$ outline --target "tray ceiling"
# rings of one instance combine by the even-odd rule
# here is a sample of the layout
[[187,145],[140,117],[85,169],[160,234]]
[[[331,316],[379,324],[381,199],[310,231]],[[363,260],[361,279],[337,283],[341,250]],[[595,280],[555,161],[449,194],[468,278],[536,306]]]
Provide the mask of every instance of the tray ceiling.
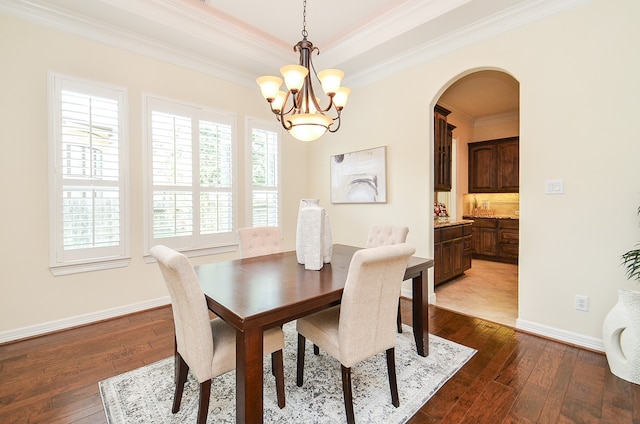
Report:
[[[302,0],[2,0],[0,10],[43,24],[158,58],[248,86],[255,86],[255,78],[260,75],[277,73],[281,65],[297,62],[297,54],[291,49],[302,37]],[[365,84],[477,41],[561,11],[586,0],[307,0],[306,26],[308,37],[321,52],[313,60],[317,70],[332,67],[343,69],[346,74],[345,82],[352,88]]]

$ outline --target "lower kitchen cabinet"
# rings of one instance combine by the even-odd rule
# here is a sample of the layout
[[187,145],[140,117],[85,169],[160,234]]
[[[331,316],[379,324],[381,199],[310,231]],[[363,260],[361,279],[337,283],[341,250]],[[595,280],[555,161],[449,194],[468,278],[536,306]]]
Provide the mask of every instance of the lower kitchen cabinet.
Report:
[[478,218],[480,219],[475,219],[472,226],[473,242],[473,256],[480,255],[494,257],[498,254],[498,233],[497,228],[498,224],[497,219]]
[[498,240],[499,250],[498,255],[506,261],[512,261],[517,262],[519,250],[519,220],[509,219],[501,219],[498,226]]
[[500,262],[517,263],[518,259],[519,245],[519,219],[465,217],[468,219],[473,219],[472,229],[473,235],[473,257],[477,259],[491,260]]
[[472,250],[472,228],[471,223],[464,223],[434,228],[434,284],[437,285],[460,275],[465,271],[471,268]]

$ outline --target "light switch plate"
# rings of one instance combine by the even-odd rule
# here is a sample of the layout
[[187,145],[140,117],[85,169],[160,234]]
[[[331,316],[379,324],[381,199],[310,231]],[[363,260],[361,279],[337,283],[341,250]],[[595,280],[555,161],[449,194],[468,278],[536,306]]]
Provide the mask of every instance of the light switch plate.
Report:
[[545,194],[564,194],[564,181],[560,179],[558,180],[546,180],[545,183]]

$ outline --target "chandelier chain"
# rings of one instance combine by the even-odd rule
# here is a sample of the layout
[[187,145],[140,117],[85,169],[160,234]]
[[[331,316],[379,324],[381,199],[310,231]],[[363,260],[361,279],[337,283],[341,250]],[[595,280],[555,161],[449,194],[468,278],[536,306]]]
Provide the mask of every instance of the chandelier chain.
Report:
[[305,40],[308,34],[306,28],[306,0],[303,0],[303,26],[302,35]]

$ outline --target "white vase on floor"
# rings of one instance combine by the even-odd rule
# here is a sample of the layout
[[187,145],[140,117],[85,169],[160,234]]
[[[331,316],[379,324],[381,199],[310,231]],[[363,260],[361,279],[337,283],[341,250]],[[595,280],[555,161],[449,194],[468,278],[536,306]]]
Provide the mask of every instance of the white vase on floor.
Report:
[[302,199],[300,202],[297,225],[296,240],[296,253],[298,263],[305,265],[305,269],[312,270],[319,270],[323,267],[324,263],[330,263],[332,251],[332,240],[329,219],[324,208],[319,205],[319,199]]
[[603,339],[607,360],[612,373],[622,379],[640,385],[640,291],[618,289],[618,302],[607,315],[603,324]]

